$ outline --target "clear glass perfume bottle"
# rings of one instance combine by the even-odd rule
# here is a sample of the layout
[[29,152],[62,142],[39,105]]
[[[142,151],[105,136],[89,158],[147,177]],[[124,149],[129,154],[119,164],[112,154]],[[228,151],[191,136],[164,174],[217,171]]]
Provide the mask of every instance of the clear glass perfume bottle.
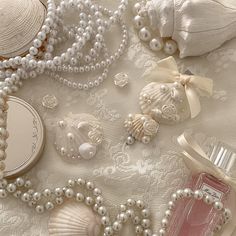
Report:
[[[191,199],[180,200],[177,204],[176,208],[170,221],[169,229],[167,235],[170,236],[208,236],[212,235],[215,228],[220,219],[220,212],[216,210],[210,205],[205,204],[203,201],[199,201],[191,198]],[[201,173],[197,175],[192,177],[189,183],[186,187],[190,187],[193,191],[194,190],[200,189],[205,192],[212,196],[215,201],[220,201],[226,204],[228,200],[231,193],[231,187],[220,180],[214,176],[207,173]],[[220,142],[216,143],[212,149],[209,153],[210,160],[219,168],[230,174],[231,168],[236,162],[236,154],[226,145]]]

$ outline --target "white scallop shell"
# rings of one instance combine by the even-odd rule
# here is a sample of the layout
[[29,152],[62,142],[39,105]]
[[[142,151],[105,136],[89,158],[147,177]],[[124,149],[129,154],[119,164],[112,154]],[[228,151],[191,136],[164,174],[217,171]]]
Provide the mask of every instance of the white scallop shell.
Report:
[[235,37],[236,35],[236,0],[156,0],[152,0],[148,2],[149,16],[151,21],[151,25],[155,25],[159,30],[162,37],[170,37],[177,42],[180,52],[180,57],[183,58],[189,56],[196,56],[204,54],[213,50],[221,46],[225,42]]
[[49,235],[52,236],[99,236],[101,229],[101,224],[98,216],[93,213],[92,210],[85,206],[85,205],[74,202],[69,202],[59,208],[54,210],[51,215],[49,220],[48,227]]
[[1,0],[0,11],[0,57],[8,58],[24,54],[32,45],[32,41],[36,36],[40,29],[43,24],[44,20],[46,16],[46,9],[44,4],[39,0],[16,0],[12,1],[6,0]]
[[100,122],[94,116],[87,114],[70,114],[62,120],[58,122],[55,128],[55,139],[54,143],[57,150],[62,156],[73,159],[83,158],[84,159],[90,159],[95,156],[97,151],[97,147],[102,143],[103,139],[103,130]]
[[148,140],[145,142],[149,142],[153,136],[154,137],[157,133],[159,128],[159,124],[148,115],[138,114],[134,114],[136,115],[129,115],[129,116],[125,121],[125,127],[129,135],[136,139],[137,140],[145,143],[144,139]]
[[140,107],[143,113],[146,114],[151,115],[153,119],[160,123],[170,124],[174,124],[182,121],[190,117],[190,110],[185,91],[183,86],[179,83],[160,83],[152,82],[143,88],[140,94],[139,100],[140,102]]

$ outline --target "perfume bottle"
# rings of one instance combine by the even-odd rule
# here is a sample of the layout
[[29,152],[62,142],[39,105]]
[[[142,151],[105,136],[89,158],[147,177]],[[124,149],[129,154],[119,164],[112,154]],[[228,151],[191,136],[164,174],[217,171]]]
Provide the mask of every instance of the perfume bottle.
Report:
[[[176,208],[170,220],[169,229],[167,233],[168,236],[208,236],[213,235],[214,230],[221,217],[220,215],[221,213],[213,208],[212,205],[208,205],[202,201],[196,200],[191,198],[191,199],[180,200],[177,204]],[[220,201],[226,205],[229,200],[231,192],[231,187],[227,184],[218,179],[218,178],[207,173],[199,173],[191,178],[189,182],[186,187],[190,187],[193,191],[200,189],[213,197],[214,201]],[[208,154],[209,158],[214,165],[223,170],[227,173],[230,173],[231,168],[236,162],[236,154],[226,145],[218,141],[213,147]]]

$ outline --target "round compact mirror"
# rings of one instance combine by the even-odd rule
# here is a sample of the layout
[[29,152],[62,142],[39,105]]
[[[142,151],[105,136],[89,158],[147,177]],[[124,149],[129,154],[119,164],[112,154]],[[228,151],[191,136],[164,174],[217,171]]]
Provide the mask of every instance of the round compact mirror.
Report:
[[7,129],[9,133],[9,137],[7,140],[8,146],[6,150],[7,157],[5,161],[6,167],[5,172],[5,177],[10,178],[16,177],[23,174],[31,168],[32,168],[41,155],[44,145],[44,139],[45,137],[43,124],[41,118],[33,107],[21,99],[14,97],[10,96],[8,102],[9,107],[7,115]]

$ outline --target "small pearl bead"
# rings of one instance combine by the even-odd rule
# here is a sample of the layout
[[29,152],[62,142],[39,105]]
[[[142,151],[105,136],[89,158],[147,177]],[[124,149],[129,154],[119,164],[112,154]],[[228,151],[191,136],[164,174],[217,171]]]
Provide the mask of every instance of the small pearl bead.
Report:
[[161,222],[162,227],[166,228],[167,227],[169,222],[168,223],[168,219],[164,218],[163,218]]
[[136,17],[135,15],[133,22],[134,22],[134,26],[136,29],[140,29],[144,27],[144,18],[138,15]]
[[139,37],[141,40],[146,42],[150,40],[151,38],[151,34],[149,30],[145,27],[141,29],[140,29],[139,33]]
[[184,197],[190,198],[193,194],[192,190],[188,188],[187,188],[183,190],[185,191],[183,193]]
[[30,195],[28,193],[24,193],[21,197],[21,200],[24,202],[28,202],[30,199]]
[[134,201],[136,200],[130,199],[127,200],[127,205],[130,206],[134,206],[136,202]]
[[37,205],[35,209],[36,211],[36,212],[41,214],[42,213],[44,212],[44,206],[40,205],[38,205],[38,207]]
[[102,206],[100,207],[99,207],[98,211],[99,215],[104,216],[107,212],[106,208]]
[[201,200],[202,199],[204,195],[202,191],[198,190],[197,189],[194,193],[194,198],[198,200]]
[[128,145],[132,145],[135,141],[135,139],[131,136],[130,135],[127,139],[127,143]]
[[176,50],[177,52],[178,47],[176,42],[172,40],[167,40],[169,41],[166,41],[164,46],[164,50],[166,54],[171,55],[175,54]]
[[125,213],[121,213],[120,215],[119,213],[118,220],[124,223],[128,220],[128,218],[126,214]]
[[109,227],[106,227],[104,231],[106,236],[110,236],[113,235],[113,231],[114,232],[111,226],[107,226]]
[[219,211],[223,209],[223,204],[220,202],[215,202],[213,206],[216,210],[220,210]]
[[51,195],[51,190],[50,189],[46,189],[43,191],[43,195],[46,197],[50,197]]
[[145,229],[143,233],[143,236],[152,236],[152,231],[149,229]]
[[116,220],[113,224],[113,226],[112,226],[114,231],[120,231],[122,228],[122,224],[117,221]]
[[141,225],[144,226],[142,227],[146,229],[150,227],[151,223],[149,219],[143,219],[141,223]]
[[139,199],[136,203],[136,206],[141,209],[143,209],[145,206],[144,202],[140,200]]
[[45,209],[49,211],[53,209],[54,208],[54,204],[51,202],[47,202],[45,205]]
[[6,198],[7,197],[7,193],[5,189],[0,189],[0,198]]
[[163,40],[160,38],[154,38],[150,41],[149,45],[151,49],[152,50],[156,52],[162,50],[164,46]]
[[15,192],[16,190],[16,185],[12,183],[7,186],[7,191],[11,193]]
[[35,192],[33,195],[33,200],[37,201],[41,200],[41,193],[39,192]]
[[134,210],[130,209],[126,211],[126,213],[129,218],[133,218],[135,215]]
[[68,198],[72,198],[74,195],[74,190],[69,188],[69,190],[68,188],[65,192],[65,196]]
[[205,196],[203,200],[204,200],[205,203],[209,205],[213,203],[214,200],[213,199],[210,195],[206,195],[208,196]]
[[143,231],[143,227],[141,225],[137,225],[135,228],[136,235],[137,234],[141,234]]
[[83,194],[81,193],[77,193],[76,196],[76,201],[81,202],[83,202],[85,198]]
[[86,181],[80,178],[78,179],[77,180],[77,184],[80,186],[82,186],[86,184]]
[[93,198],[90,197],[86,197],[85,202],[88,206],[91,206],[94,202]]
[[54,191],[55,195],[59,197],[63,195],[63,190],[60,188],[56,188]]
[[110,224],[110,220],[108,216],[103,216],[101,219],[101,221],[102,225],[106,226]]
[[87,182],[86,187],[88,190],[93,190],[95,186],[93,182]]

